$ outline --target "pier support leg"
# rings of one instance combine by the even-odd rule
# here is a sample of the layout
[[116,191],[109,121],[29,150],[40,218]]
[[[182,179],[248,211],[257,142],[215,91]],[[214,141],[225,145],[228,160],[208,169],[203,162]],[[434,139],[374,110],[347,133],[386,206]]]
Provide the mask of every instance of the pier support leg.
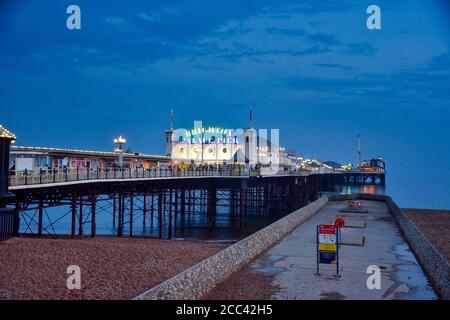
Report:
[[125,216],[126,198],[126,193],[122,193],[122,206],[121,210],[120,223],[122,231],[122,236],[123,234],[125,222]]
[[113,199],[113,214],[112,212],[113,216],[113,229],[115,232],[116,228],[116,195],[114,192]]
[[196,205],[195,204],[195,202],[193,205],[192,198],[191,189],[189,189],[188,192],[188,202],[187,206],[188,212],[188,223],[190,220],[191,213],[192,209],[192,206]]
[[130,229],[129,236],[132,237],[133,235],[133,217],[134,211],[133,213],[134,207],[133,209],[134,199],[134,195],[132,191],[130,194],[130,212],[129,210],[130,216],[129,220],[130,222]]
[[160,189],[158,192],[158,221],[159,235],[159,239],[162,239],[162,199],[162,194]]
[[173,230],[175,234],[176,234],[178,218],[179,210],[178,206],[179,196],[179,190],[177,189],[175,189],[175,191],[174,198],[175,196],[174,205],[174,226]]
[[123,230],[122,221],[123,202],[124,201],[122,193],[119,193],[118,196],[118,213],[117,222],[118,226],[117,229],[117,233],[118,237],[122,237]]
[[185,210],[186,205],[185,200],[186,190],[182,189],[181,192],[180,196],[181,216],[181,223],[182,227],[184,227],[185,219]]
[[40,237],[42,236],[43,222],[43,204],[42,199],[39,204],[38,211],[38,236]]
[[120,219],[120,224],[122,228],[122,234],[123,236],[123,231],[125,224],[125,209],[127,197],[127,195],[128,194],[124,193],[122,195],[122,209]]
[[173,205],[172,201],[173,195],[173,190],[171,189],[169,189],[169,199],[168,203],[169,207],[168,228],[168,239],[172,239],[172,209]]
[[295,181],[292,181],[288,186],[288,212],[291,212],[295,210],[296,208],[296,188]]
[[82,195],[80,195],[79,212],[79,224],[78,235],[81,236],[82,236],[83,232],[83,199]]
[[154,220],[154,192],[152,192],[151,195],[151,222],[150,220],[151,226],[151,230],[153,230]]
[[264,187],[263,195],[264,199],[263,198],[264,205],[263,203],[264,209],[264,215],[267,216],[269,215],[269,202],[270,188],[270,184],[268,183],[266,183]]
[[75,238],[76,228],[76,210],[77,212],[76,205],[76,196],[73,196],[71,203],[72,216],[71,223],[71,238],[73,239]]
[[96,200],[95,195],[92,195],[91,200],[91,237],[95,237],[96,235]]
[[235,214],[235,192],[234,188],[231,188],[230,193],[229,209],[230,215],[230,219],[234,219],[233,218]]
[[216,222],[216,209],[217,193],[217,188],[214,186],[210,186],[208,190],[208,195],[207,193],[208,198],[207,209],[207,213],[208,227],[212,227],[215,226]]
[[240,190],[240,226],[246,226],[247,224],[246,218],[247,212],[247,186],[246,181],[242,181],[241,183]]
[[146,192],[144,192],[143,197],[143,233],[145,236],[146,220],[147,204],[147,199]]

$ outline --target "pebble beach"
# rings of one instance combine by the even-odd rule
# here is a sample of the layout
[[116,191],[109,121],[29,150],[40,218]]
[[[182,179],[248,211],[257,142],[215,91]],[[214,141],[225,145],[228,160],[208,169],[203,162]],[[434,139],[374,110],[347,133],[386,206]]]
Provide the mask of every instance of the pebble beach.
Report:
[[[0,299],[24,299],[28,300],[43,299],[67,299],[71,300],[88,299],[131,299],[226,247],[224,243],[211,243],[188,241],[106,237],[75,239],[15,238],[0,243]],[[68,290],[67,285],[67,278],[71,275],[66,273],[69,265],[75,265],[80,267],[81,275],[81,289]]]

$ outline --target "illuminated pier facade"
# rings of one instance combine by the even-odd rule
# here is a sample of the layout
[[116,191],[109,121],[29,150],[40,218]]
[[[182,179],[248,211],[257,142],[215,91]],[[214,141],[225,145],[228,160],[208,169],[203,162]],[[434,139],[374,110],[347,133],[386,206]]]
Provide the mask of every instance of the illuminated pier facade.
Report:
[[[263,167],[270,167],[283,170],[295,168],[295,163],[288,158],[283,147],[279,146],[279,133],[277,129],[269,130],[263,129],[257,130],[252,127],[245,129],[232,129],[215,126],[210,126],[204,127],[201,121],[195,121],[192,129],[170,129],[165,132],[165,145],[166,156],[170,156],[174,163],[188,166],[191,165],[210,165],[219,166],[244,165],[250,168]],[[270,139],[267,138],[270,133]]]

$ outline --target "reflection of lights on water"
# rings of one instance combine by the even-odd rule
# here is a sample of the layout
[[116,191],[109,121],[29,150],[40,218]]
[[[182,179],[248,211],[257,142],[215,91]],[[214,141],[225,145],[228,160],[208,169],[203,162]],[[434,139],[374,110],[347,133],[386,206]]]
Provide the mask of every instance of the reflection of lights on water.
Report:
[[365,185],[362,187],[362,191],[365,193],[376,193],[376,189],[375,185]]
[[335,185],[334,188],[334,192],[337,193],[344,194],[359,193],[380,194],[385,194],[385,187],[384,187],[380,185],[362,185],[358,186],[346,185]]

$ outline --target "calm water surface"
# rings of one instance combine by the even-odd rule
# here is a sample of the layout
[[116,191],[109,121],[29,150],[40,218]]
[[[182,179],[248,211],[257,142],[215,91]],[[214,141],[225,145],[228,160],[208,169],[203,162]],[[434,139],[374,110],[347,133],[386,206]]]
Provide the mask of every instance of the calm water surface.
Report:
[[[383,194],[391,195],[400,207],[419,208],[450,209],[450,176],[410,175],[388,175],[386,179],[386,187],[369,185],[363,186],[336,186],[324,193],[335,193],[348,194],[356,192]],[[273,214],[266,216],[257,213],[249,214],[246,225],[242,227],[240,219],[231,217],[228,207],[218,207],[217,212],[216,227],[207,228],[206,217],[204,213],[205,208],[196,208],[197,213],[191,215],[190,220],[186,218],[183,226],[179,217],[176,225],[173,229],[173,239],[189,239],[213,241],[237,241],[284,216],[279,214]],[[44,209],[44,225],[46,229],[44,233],[55,234],[70,234],[71,216],[70,206],[63,206]],[[112,223],[112,216],[111,203],[98,202],[96,219],[98,235],[111,235],[115,234]],[[147,228],[143,229],[142,214],[137,208],[134,215],[133,235],[137,236],[156,237],[160,234],[155,213],[153,228],[151,228],[150,218],[147,219]],[[36,232],[37,212],[29,211],[21,218],[21,232],[30,231]],[[89,207],[83,210],[86,214],[83,230],[85,234],[89,234],[90,228]],[[167,221],[163,222],[164,237],[166,237]],[[129,231],[125,226],[124,232],[125,236]]]

